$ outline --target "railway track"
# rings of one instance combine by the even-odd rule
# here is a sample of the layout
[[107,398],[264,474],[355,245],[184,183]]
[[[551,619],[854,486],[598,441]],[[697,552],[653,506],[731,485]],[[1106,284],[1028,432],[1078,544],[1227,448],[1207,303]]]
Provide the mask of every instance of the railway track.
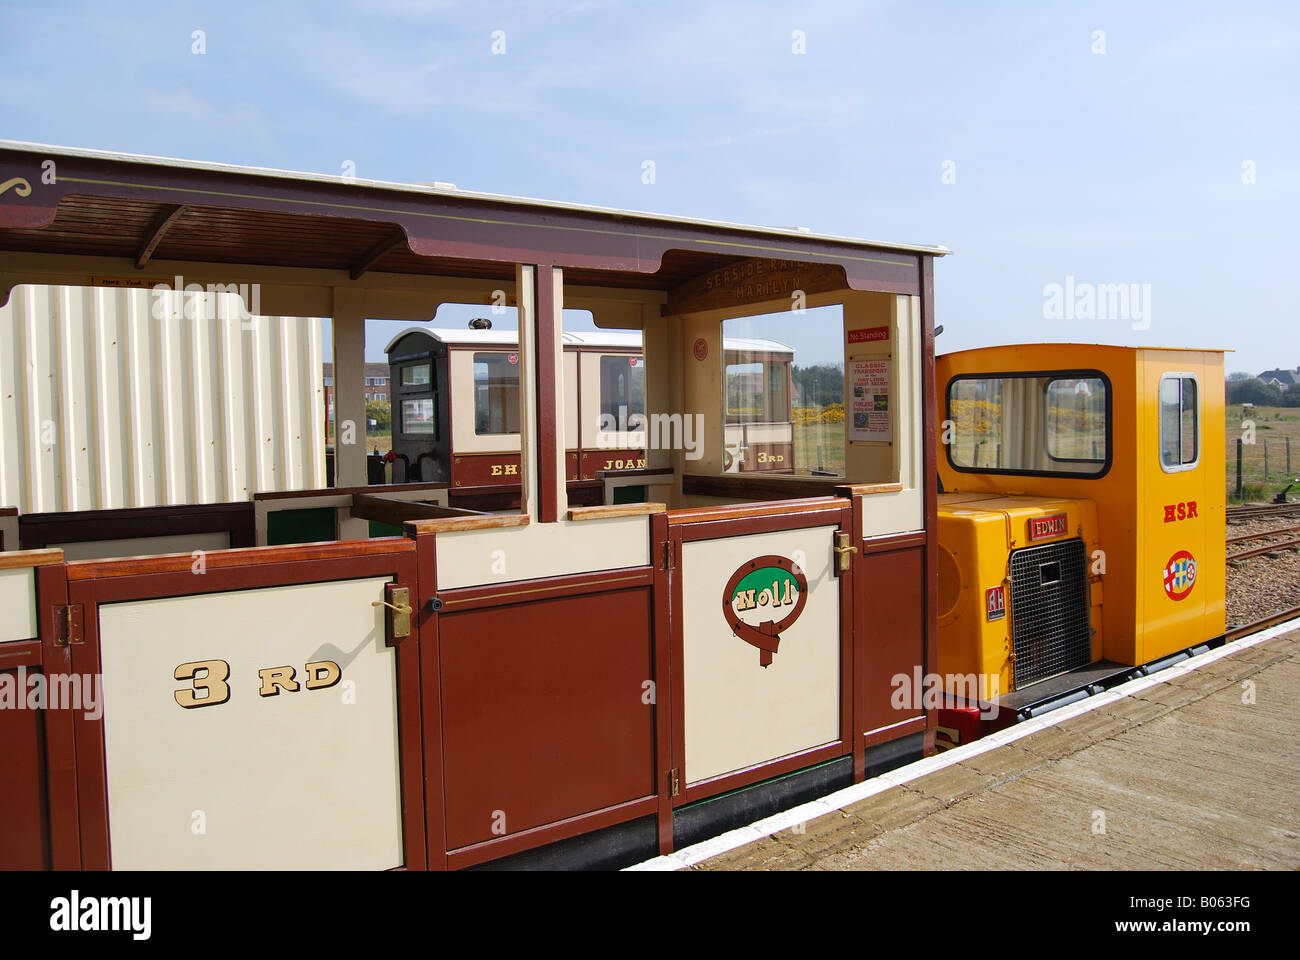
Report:
[[[1294,523],[1274,527],[1269,523],[1300,517],[1300,503],[1256,504],[1229,507],[1226,512],[1226,521],[1246,526],[1248,531],[1225,538],[1226,559],[1230,564],[1228,571],[1228,589],[1229,623],[1238,622],[1225,632],[1228,640],[1239,638],[1300,616],[1300,535],[1300,526]],[[1246,545],[1230,553],[1235,545]],[[1253,563],[1238,562],[1253,559]]]
[[[1250,548],[1227,554],[1226,559],[1230,562],[1268,554],[1287,549],[1295,549],[1300,548],[1300,538],[1293,538],[1279,542],[1270,542],[1258,547]],[[1300,525],[1276,530],[1256,532],[1228,539],[1224,543],[1229,544],[1261,540],[1268,540],[1300,531]]]
[[1246,636],[1256,632],[1300,617],[1300,605],[1272,614],[1253,622],[1232,627],[1226,631],[1225,638],[1230,641]]
[[1248,504],[1237,506],[1231,506],[1226,509],[1226,517],[1227,521],[1259,519],[1278,516],[1300,516],[1300,502],[1280,504]]

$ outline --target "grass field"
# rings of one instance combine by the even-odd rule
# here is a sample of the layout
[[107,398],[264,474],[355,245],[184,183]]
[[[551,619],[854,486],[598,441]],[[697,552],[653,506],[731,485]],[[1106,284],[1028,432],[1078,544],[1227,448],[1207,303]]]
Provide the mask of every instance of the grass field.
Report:
[[806,476],[818,467],[820,451],[822,469],[837,476],[843,476],[845,467],[845,423],[812,423],[794,426],[793,432],[795,468],[797,474]]
[[[1226,454],[1226,487],[1229,500],[1235,502],[1237,439],[1243,439],[1242,456],[1243,502],[1269,500],[1300,472],[1300,408],[1257,407],[1245,411],[1241,405],[1227,406],[1225,434]],[[1290,473],[1287,468],[1287,439],[1290,443]],[[1249,443],[1251,423],[1254,427],[1253,443]],[[1265,450],[1269,472],[1265,475]],[[1300,495],[1300,486],[1291,494]]]

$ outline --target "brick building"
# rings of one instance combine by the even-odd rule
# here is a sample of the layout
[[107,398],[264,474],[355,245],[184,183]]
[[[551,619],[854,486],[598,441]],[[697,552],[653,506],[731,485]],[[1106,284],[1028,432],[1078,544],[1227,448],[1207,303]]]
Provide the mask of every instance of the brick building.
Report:
[[[389,383],[390,369],[388,363],[368,362],[364,364],[364,393],[367,402],[376,401],[388,401],[390,397],[390,387]],[[330,361],[323,364],[324,385],[332,390],[334,386],[333,365]]]

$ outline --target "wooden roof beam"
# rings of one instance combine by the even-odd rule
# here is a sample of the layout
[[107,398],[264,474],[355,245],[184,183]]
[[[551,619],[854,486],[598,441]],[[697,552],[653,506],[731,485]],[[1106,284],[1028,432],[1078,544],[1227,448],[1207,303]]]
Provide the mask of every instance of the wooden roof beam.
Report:
[[150,259],[158,246],[179,217],[187,210],[186,205],[165,205],[155,217],[147,231],[136,257],[135,267],[142,270]]
[[397,227],[394,231],[369,249],[352,267],[350,271],[351,280],[356,280],[386,254],[406,242],[406,233],[401,227]]

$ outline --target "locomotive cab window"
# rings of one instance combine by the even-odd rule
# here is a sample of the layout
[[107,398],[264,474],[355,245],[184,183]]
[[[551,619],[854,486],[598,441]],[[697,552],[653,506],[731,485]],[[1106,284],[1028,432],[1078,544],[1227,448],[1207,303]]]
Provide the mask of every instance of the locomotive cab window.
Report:
[[475,422],[475,433],[479,435],[517,434],[520,428],[519,383],[518,353],[501,352],[483,353],[475,352],[473,360]]
[[401,371],[401,386],[423,386],[431,384],[431,371],[432,365],[428,362],[427,363],[413,364],[403,367]]
[[426,435],[436,439],[437,432],[434,402],[432,398],[404,399],[401,404],[401,433],[408,435]]
[[1161,465],[1164,472],[1175,472],[1193,469],[1199,463],[1199,413],[1197,380],[1189,374],[1167,374],[1161,378],[1159,392],[1159,438]]
[[1059,372],[956,377],[948,383],[947,416],[950,423],[945,445],[951,466],[960,471],[1011,474],[1099,477],[1108,470],[1111,458],[1111,402],[1108,378],[1096,371]]

